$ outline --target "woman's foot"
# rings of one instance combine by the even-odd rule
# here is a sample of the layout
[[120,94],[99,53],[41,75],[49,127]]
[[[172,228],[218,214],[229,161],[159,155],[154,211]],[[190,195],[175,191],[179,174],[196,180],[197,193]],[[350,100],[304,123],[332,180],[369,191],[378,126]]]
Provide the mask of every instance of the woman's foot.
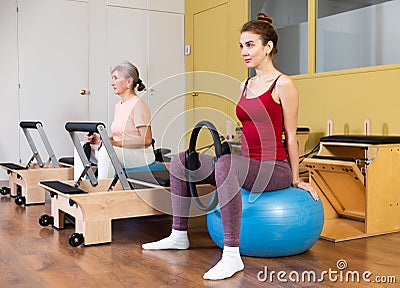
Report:
[[146,250],[156,250],[177,249],[179,250],[188,249],[190,245],[188,238],[187,231],[181,231],[172,229],[170,236],[155,242],[153,242],[142,244],[142,248]]
[[213,267],[209,271],[204,274],[203,279],[210,280],[219,280],[229,278],[235,274],[235,273],[240,271],[244,269],[244,265],[240,256],[239,247],[229,247],[225,246],[223,252],[221,260]]

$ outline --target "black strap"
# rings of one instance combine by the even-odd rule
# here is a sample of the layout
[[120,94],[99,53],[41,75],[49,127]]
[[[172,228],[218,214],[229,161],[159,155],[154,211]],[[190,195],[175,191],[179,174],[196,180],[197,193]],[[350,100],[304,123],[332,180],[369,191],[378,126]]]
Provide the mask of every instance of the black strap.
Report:
[[272,92],[276,85],[277,80],[279,79],[282,74],[280,74],[274,81],[271,86],[269,90],[269,91],[272,95]]
[[[271,93],[272,93],[272,92],[275,87],[278,80],[282,75],[281,73],[274,81],[271,85],[268,91]],[[247,90],[247,86],[250,79],[250,76],[246,81],[242,92],[242,96],[244,96],[244,95]]]
[[250,79],[250,77],[248,78],[247,79],[244,86],[242,93],[242,97],[245,97],[246,91],[247,93],[247,86]]

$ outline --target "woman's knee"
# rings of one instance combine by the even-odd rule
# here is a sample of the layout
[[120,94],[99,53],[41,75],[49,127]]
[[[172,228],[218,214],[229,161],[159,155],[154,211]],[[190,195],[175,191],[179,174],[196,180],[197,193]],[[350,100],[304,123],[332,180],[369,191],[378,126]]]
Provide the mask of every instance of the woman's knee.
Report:
[[232,161],[232,155],[230,154],[225,154],[223,155],[218,159],[216,163],[216,167],[219,166],[230,166]]
[[230,154],[226,154],[224,155],[223,155],[216,161],[215,166],[215,171],[216,175],[219,174],[228,174],[232,167],[232,157]]
[[214,172],[217,185],[220,185],[226,181],[229,181],[233,179],[227,179],[232,177],[232,173],[236,174],[234,173],[235,169],[234,165],[232,165],[232,156],[227,154],[220,157],[215,164],[215,170]]
[[170,172],[174,174],[172,175],[179,175],[183,173],[184,173],[185,165],[185,152],[179,152],[179,153],[172,156],[170,163]]

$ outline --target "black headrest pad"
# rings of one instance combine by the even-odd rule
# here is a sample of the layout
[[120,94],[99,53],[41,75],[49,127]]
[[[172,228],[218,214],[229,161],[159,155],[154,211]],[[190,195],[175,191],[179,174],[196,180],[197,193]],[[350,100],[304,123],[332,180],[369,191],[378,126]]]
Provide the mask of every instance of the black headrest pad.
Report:
[[383,144],[400,144],[400,136],[390,136],[370,135],[330,135],[332,136],[322,137],[319,142],[330,143],[347,143],[368,144],[376,145]]
[[310,132],[310,128],[306,127],[297,127],[296,133],[297,132]]

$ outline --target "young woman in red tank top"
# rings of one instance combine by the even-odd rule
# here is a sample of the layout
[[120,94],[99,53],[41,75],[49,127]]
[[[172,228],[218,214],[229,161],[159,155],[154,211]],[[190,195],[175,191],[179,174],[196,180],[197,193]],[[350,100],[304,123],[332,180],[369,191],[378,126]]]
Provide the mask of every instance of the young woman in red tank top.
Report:
[[[241,54],[248,68],[255,68],[257,74],[242,84],[242,96],[236,108],[236,113],[243,126],[242,133],[242,156],[228,154],[219,158],[213,171],[212,156],[203,154],[198,154],[201,165],[197,172],[198,179],[205,183],[216,184],[224,232],[224,247],[221,260],[204,275],[203,279],[216,280],[228,278],[245,268],[239,252],[242,205],[240,191],[240,187],[253,192],[270,191],[287,188],[292,185],[309,191],[315,201],[319,197],[310,184],[299,181],[298,156],[298,146],[296,138],[298,105],[298,95],[294,82],[287,76],[282,74],[274,66],[272,60],[276,52],[277,37],[270,18],[262,14],[256,20],[247,22],[242,28],[240,39]],[[143,244],[143,249],[189,249],[189,242],[187,234],[189,212],[191,199],[185,176],[185,153],[182,152],[172,158],[170,167],[171,193],[173,216],[172,233],[166,238],[155,242]],[[288,160],[282,140],[283,126],[288,152]]]

